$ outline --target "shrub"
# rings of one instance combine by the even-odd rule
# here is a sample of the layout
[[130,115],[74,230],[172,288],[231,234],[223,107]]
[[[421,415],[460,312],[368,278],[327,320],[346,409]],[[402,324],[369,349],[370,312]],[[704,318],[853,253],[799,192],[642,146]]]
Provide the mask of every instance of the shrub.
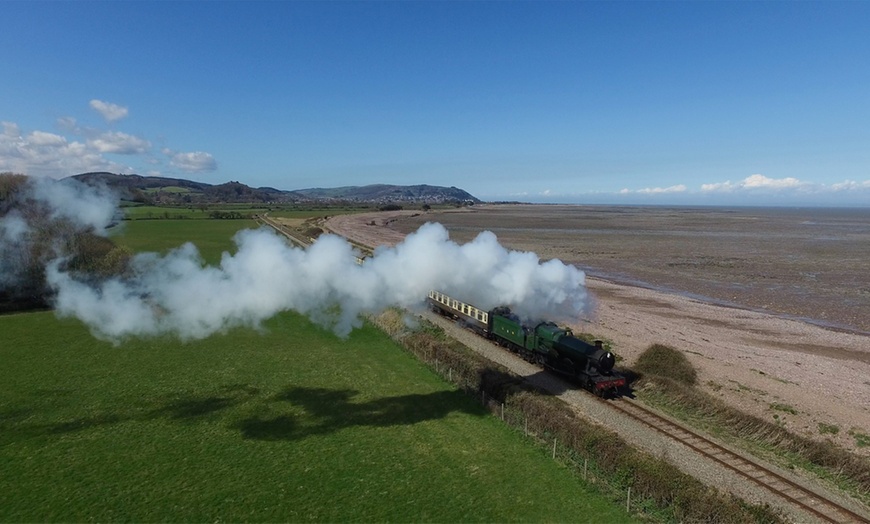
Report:
[[834,434],[832,435],[838,434],[840,430],[839,426],[819,422],[818,425],[819,433],[822,434]]
[[697,380],[697,372],[682,352],[670,347],[660,344],[653,344],[641,354],[634,368],[643,374],[648,374],[668,378],[687,385],[695,385]]

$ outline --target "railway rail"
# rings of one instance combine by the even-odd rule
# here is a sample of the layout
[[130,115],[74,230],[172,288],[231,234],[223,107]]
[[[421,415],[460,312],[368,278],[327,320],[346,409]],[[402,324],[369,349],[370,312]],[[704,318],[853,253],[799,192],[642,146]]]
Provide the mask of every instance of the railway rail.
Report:
[[280,223],[274,219],[270,218],[266,213],[262,215],[255,215],[253,220],[267,225],[280,234],[286,237],[294,244],[302,247],[306,247],[312,243],[312,239],[308,238],[300,233]]
[[[823,521],[837,524],[866,523],[870,524],[870,518],[863,516],[819,493],[790,480],[766,467],[726,448],[710,439],[647,408],[635,401],[624,397],[609,400],[598,398],[599,402],[678,443],[682,444],[709,460],[736,473],[750,482],[774,494],[802,511]],[[266,216],[259,216],[260,220],[299,245],[309,245],[313,239],[305,238]],[[371,253],[371,248],[354,243],[366,252]],[[323,229],[328,230],[325,223]]]
[[622,397],[611,401],[600,400],[610,407],[633,419],[686,446],[703,456],[734,472],[755,484],[825,522],[838,523],[866,523],[870,522],[867,518],[816,492],[792,481],[764,466],[735,453],[710,439],[692,430],[674,422],[630,399]]

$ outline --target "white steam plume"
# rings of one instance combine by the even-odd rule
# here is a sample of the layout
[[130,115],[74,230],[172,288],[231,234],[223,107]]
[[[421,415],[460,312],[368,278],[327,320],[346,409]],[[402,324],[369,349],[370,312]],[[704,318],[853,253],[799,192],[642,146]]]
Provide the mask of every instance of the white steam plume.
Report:
[[74,179],[66,179],[58,181],[46,178],[31,178],[29,196],[37,201],[49,206],[51,218],[67,220],[79,228],[92,228],[95,233],[105,237],[107,228],[111,225],[117,213],[119,198],[115,193],[103,186],[93,186],[82,183]]
[[[0,200],[0,293],[15,289],[26,277],[27,272],[33,264],[46,262],[50,259],[65,256],[62,238],[63,232],[49,223],[53,221],[62,223],[67,234],[86,231],[105,236],[117,213],[118,196],[108,188],[87,185],[74,179],[55,180],[50,178],[27,178],[20,188],[6,196],[6,200]],[[46,242],[45,249],[40,249],[39,242]],[[48,240],[36,238],[40,236],[49,236]]]
[[394,248],[381,248],[361,265],[357,264],[352,246],[337,236],[325,235],[307,249],[292,247],[269,229],[239,231],[234,239],[238,247],[236,254],[224,253],[219,266],[205,266],[194,245],[188,243],[164,256],[145,254],[135,257],[132,278],[112,279],[96,285],[82,283],[52,264],[48,271],[48,281],[57,290],[56,309],[59,315],[77,317],[89,325],[94,335],[116,343],[128,337],[172,333],[183,339],[199,339],[235,326],[259,326],[262,321],[285,309],[300,312],[343,336],[361,324],[360,315],[394,306],[421,307],[429,290],[437,289],[486,309],[505,303],[527,318],[562,320],[579,318],[587,306],[583,272],[557,260],[541,263],[534,253],[509,251],[499,245],[494,234],[485,231],[470,243],[459,245],[449,240],[447,232],[441,224],[428,223]]

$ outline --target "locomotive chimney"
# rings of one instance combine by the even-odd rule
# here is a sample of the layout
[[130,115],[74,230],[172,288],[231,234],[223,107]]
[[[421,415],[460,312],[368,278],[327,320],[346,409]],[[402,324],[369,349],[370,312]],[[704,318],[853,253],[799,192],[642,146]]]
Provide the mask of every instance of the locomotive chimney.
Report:
[[597,349],[602,349],[603,351],[603,341],[601,340],[596,340],[595,339],[594,344]]

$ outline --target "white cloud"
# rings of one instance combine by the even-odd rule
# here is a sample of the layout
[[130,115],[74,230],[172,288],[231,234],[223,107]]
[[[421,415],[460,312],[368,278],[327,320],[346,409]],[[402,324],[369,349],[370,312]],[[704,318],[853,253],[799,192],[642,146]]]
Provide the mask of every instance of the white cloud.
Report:
[[772,178],[759,174],[755,174],[735,183],[730,181],[702,184],[700,193],[712,196],[735,199],[751,198],[755,201],[760,198],[775,198],[777,202],[783,202],[787,199],[796,199],[802,202],[836,205],[866,205],[870,200],[870,180],[859,181],[847,180],[836,183],[823,183],[803,181],[793,177]]
[[660,194],[665,194],[682,193],[687,191],[687,186],[680,184],[678,185],[666,187],[645,188],[637,190],[632,190],[625,188],[619,191],[619,194],[625,195],[634,193],[639,194],[653,195]]
[[209,153],[200,151],[190,152],[176,152],[169,149],[162,150],[170,159],[170,164],[174,167],[190,173],[213,171],[217,169],[217,164],[213,156]]
[[125,118],[128,114],[128,108],[115,104],[94,99],[90,101],[90,107],[100,113],[105,120],[110,123]]
[[730,192],[740,186],[733,184],[729,179],[729,181],[718,183],[702,184],[701,189],[704,192]]
[[743,190],[780,190],[803,189],[811,189],[813,185],[799,180],[792,177],[781,178],[781,179],[770,178],[760,174],[754,174],[737,183],[733,183],[730,181],[716,183],[702,184],[701,189],[704,192],[733,192]]
[[73,117],[67,116],[65,117],[61,117],[57,119],[57,126],[61,129],[68,132],[79,134],[79,129],[77,125],[77,120]]
[[9,138],[16,138],[20,137],[20,129],[18,125],[14,123],[10,122],[2,121],[3,133],[4,137]]
[[[37,177],[62,178],[87,171],[134,172],[146,169],[151,173],[178,170],[190,173],[210,172],[217,170],[217,163],[213,155],[204,151],[181,152],[168,148],[161,149],[166,157],[154,154],[152,142],[144,138],[120,131],[95,127],[80,126],[76,118],[69,115],[56,119],[56,133],[39,130],[24,132],[16,122],[0,121],[0,172],[9,171]],[[95,99],[90,101],[90,107],[100,113],[108,123],[127,117],[128,109],[119,105]],[[120,164],[105,157],[114,154],[136,157],[135,164],[138,168]]]
[[861,182],[849,180],[839,183],[831,184],[830,189],[835,192],[846,191],[866,190],[870,190],[870,179]]
[[780,179],[772,179],[760,174],[754,174],[743,180],[743,187],[750,188],[767,188],[778,189],[799,187],[806,184],[793,177],[788,177]]
[[28,137],[28,142],[32,145],[38,147],[44,146],[45,147],[62,147],[67,144],[67,140],[62,136],[51,133],[39,131],[33,131]]
[[93,139],[88,140],[88,145],[100,153],[131,154],[141,154],[146,152],[151,148],[151,144],[146,140],[125,133],[109,131],[104,133]]
[[9,171],[40,177],[60,178],[83,172],[104,170],[117,172],[126,171],[125,167],[103,158],[97,151],[78,141],[68,141],[64,136],[37,130],[23,136],[18,125],[10,122],[2,122],[3,132],[0,136],[0,172]]

